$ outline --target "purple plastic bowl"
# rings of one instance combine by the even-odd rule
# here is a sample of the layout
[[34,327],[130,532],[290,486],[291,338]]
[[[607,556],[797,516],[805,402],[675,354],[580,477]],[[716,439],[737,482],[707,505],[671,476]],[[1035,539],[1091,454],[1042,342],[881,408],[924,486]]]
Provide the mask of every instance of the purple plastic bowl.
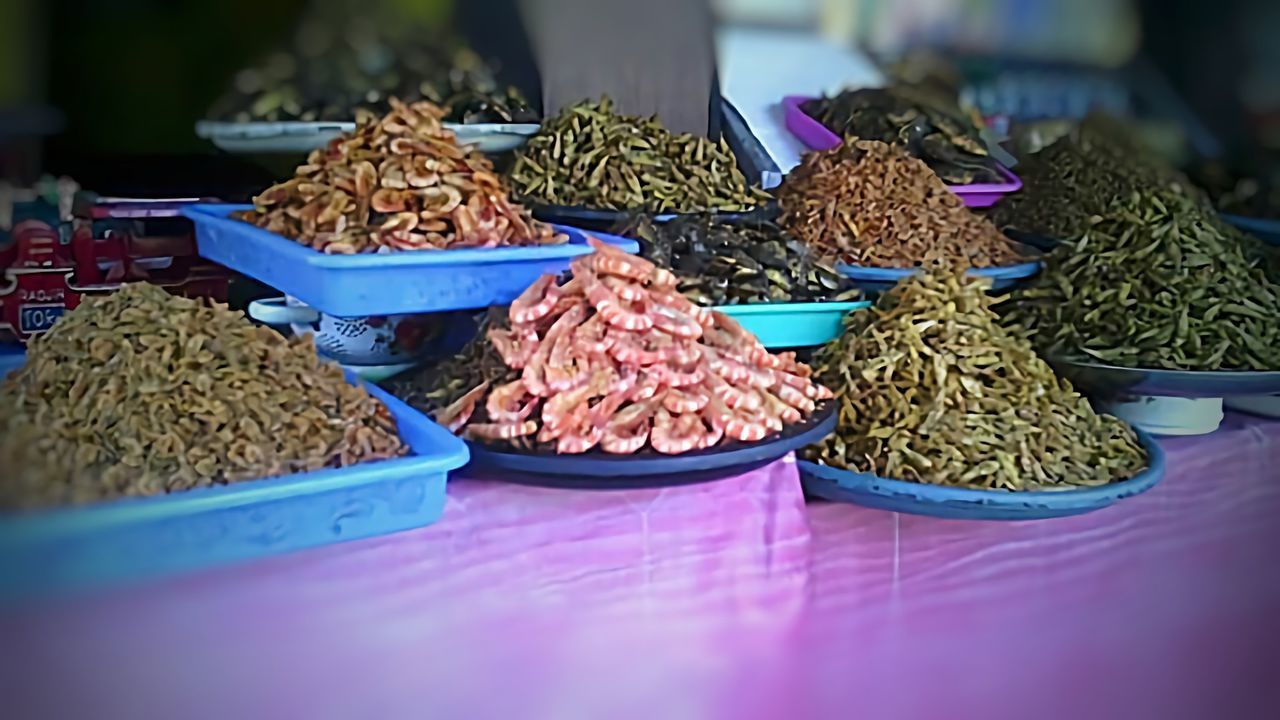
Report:
[[[838,146],[841,142],[841,138],[801,109],[801,104],[814,98],[800,96],[786,96],[783,101],[785,123],[788,129],[809,148],[815,150],[825,150]],[[1016,191],[1022,187],[1021,180],[1010,170],[1002,165],[997,165],[997,171],[1008,180],[1002,183],[979,183],[963,185],[947,185],[950,190],[960,196],[968,207],[988,207],[994,204],[1005,195]]]

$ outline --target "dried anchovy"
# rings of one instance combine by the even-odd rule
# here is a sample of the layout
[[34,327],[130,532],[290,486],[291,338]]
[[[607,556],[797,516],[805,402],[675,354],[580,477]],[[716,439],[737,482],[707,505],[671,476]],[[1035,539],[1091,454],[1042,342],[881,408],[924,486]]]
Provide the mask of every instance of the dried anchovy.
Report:
[[790,237],[772,223],[749,225],[719,223],[709,216],[681,218],[661,224],[645,217],[636,219],[620,230],[619,234],[637,239],[641,244],[641,255],[659,266],[673,271],[679,280],[678,290],[697,305],[707,306],[778,302],[809,302],[854,300],[861,296],[852,281],[815,257],[805,245]]
[[268,328],[256,327],[221,305],[172,296],[151,284],[129,284],[110,296],[87,299],[29,346],[26,364],[0,387],[0,398],[7,409],[0,446],[7,478],[0,485],[0,508],[20,508],[83,503],[125,496],[152,495],[400,456],[408,452],[386,407],[361,388],[346,384],[340,367],[320,361],[309,338],[288,340]]
[[440,108],[426,101],[407,106],[392,98],[392,111],[378,120],[363,118],[354,132],[335,138],[327,147],[313,151],[291,179],[273,186],[254,198],[254,210],[236,213],[236,217],[324,252],[334,254],[564,243],[567,236],[532,218],[524,208],[510,201],[490,161],[472,148],[459,146],[453,133],[442,126]]
[[803,451],[807,458],[830,466],[922,483],[1011,491],[1070,489],[1075,486],[1098,486],[1130,478],[1145,467],[1148,459],[1131,428],[1113,417],[1095,414],[1088,402],[1034,353],[1028,341],[998,325],[984,281],[968,278],[958,269],[940,269],[914,275],[883,295],[871,312],[852,315],[844,335],[818,352],[816,376],[835,390],[840,405],[837,429],[829,438]]
[[1280,286],[1269,280],[1240,238],[1226,234],[1215,213],[1205,210],[1191,197],[1172,193],[1136,192],[1126,202],[1115,205],[1094,221],[1077,242],[1063,244],[1047,255],[1042,273],[1028,286],[1015,290],[1002,308],[1010,322],[1031,330],[1033,342],[1047,355],[1099,361],[1116,366],[1192,370],[1280,370]]
[[901,85],[888,88],[869,88],[843,91],[833,98],[823,97],[805,102],[800,108],[840,137],[878,141],[903,147],[908,153],[924,161],[944,182],[957,185],[1003,182],[996,161],[990,157],[978,126],[958,108],[944,102],[934,93]]
[[723,138],[718,143],[690,134],[674,134],[664,128],[655,117],[645,118],[616,114],[608,97],[595,103],[585,102],[565,109],[556,117],[544,122],[541,131],[519,150],[508,176],[515,193],[523,199],[557,205],[618,210],[642,210],[654,212],[751,211],[769,200],[762,190],[750,186]]
[[[476,441],[524,449],[550,445],[556,453],[583,453],[597,448],[605,453],[631,454],[647,448],[670,455],[709,448],[728,441],[757,442],[815,413],[817,403],[830,398],[830,392],[810,379],[810,370],[789,353],[771,354],[730,317],[695,306],[676,291],[674,274],[592,239],[595,252],[571,262],[572,278],[558,283],[554,275],[545,275],[509,306],[507,328],[493,323],[484,336],[514,375],[482,372],[482,381],[433,415],[439,423]],[[452,379],[438,396],[455,396]],[[409,402],[422,402],[410,387]]]
[[1148,153],[1137,150],[1132,143],[1114,139],[1115,133],[1099,129],[1100,121],[1077,128],[1021,162],[1017,171],[1024,185],[1021,191],[1005,196],[990,212],[991,219],[1000,227],[1038,234],[1056,239],[1074,240],[1087,231],[1091,222],[1117,202],[1129,197],[1134,191],[1160,188],[1170,193],[1192,196],[1197,202],[1205,202],[1185,177],[1159,162]]
[[903,149],[875,141],[849,140],[835,149],[805,154],[799,167],[791,172],[779,192],[782,227],[824,257],[853,265],[890,268],[928,266],[958,262],[971,267],[992,267],[1023,261],[1022,252],[988,221],[972,213],[921,161],[908,155]]
[[[426,37],[421,31],[394,33],[382,31],[391,24],[343,18],[336,22],[306,22],[290,48],[270,55],[261,63],[238,72],[230,89],[210,108],[210,118],[235,122],[266,121],[350,121],[363,112],[385,113],[393,96],[408,102],[427,100],[446,108],[445,121],[469,123],[537,123],[539,115],[517,89],[498,84],[495,67],[453,38]],[[341,28],[342,36],[336,36],[331,27]]]

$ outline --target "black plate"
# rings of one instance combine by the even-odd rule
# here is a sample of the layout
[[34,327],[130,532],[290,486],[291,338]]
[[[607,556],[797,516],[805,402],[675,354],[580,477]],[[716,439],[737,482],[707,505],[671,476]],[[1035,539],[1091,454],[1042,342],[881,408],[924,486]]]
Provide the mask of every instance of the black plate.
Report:
[[754,443],[731,442],[709,449],[673,456],[646,449],[630,455],[613,455],[596,449],[579,455],[564,455],[551,452],[519,452],[469,441],[473,466],[480,468],[503,470],[494,479],[535,486],[581,489],[627,489],[665,487],[710,481],[758,468],[784,456],[789,452],[819,441],[834,429],[836,423],[835,402],[826,402],[806,421],[786,428],[784,432]]
[[[666,222],[681,216],[679,213],[648,213],[642,209],[614,210],[540,204],[530,200],[521,200],[521,204],[528,208],[537,220],[568,225],[581,229],[605,232],[642,214],[651,214],[656,222]],[[689,213],[684,215],[693,216],[710,215],[713,220],[727,224],[748,224],[774,221],[780,215],[780,208],[775,200],[771,200],[755,210],[738,212]]]
[[1094,362],[1051,357],[1047,361],[1080,391],[1100,398],[1114,398],[1132,396],[1149,396],[1199,398],[1214,398],[1249,395],[1262,395],[1280,392],[1280,371],[1191,371],[1160,369],[1127,368]]

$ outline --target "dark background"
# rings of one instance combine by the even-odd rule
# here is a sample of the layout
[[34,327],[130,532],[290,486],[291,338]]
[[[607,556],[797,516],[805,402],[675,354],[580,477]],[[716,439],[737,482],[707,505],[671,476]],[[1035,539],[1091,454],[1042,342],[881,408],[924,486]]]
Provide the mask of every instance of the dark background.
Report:
[[[307,0],[49,0],[43,3],[18,0],[0,15],[7,23],[8,50],[0,74],[0,118],[7,140],[3,174],[21,180],[37,171],[72,174],[89,188],[110,184],[112,192],[127,192],[161,176],[171,181],[173,193],[220,187],[261,170],[216,153],[191,130],[239,69],[288,37]],[[1255,165],[1268,162],[1280,140],[1277,108],[1247,100],[1246,78],[1280,76],[1279,51],[1258,38],[1280,37],[1273,0],[1162,1],[1142,0],[1142,54],[1218,141],[1233,162]],[[540,103],[544,84],[517,13],[517,0],[417,0],[453,22],[482,54],[500,59],[504,78]],[[695,48],[674,60],[655,50],[656,60],[643,69],[647,82],[677,98],[707,90],[701,101],[706,108],[715,74],[708,52]],[[562,67],[599,65],[614,32],[619,37],[636,36],[638,28],[614,28],[593,34],[578,56],[558,45],[555,61]],[[707,3],[666,0],[652,4],[656,27],[667,17],[674,28],[699,24]],[[579,13],[609,6],[613,0],[521,0],[552,13],[561,3],[576,7],[575,25],[591,26]],[[62,130],[40,140],[14,131],[46,123],[41,108],[52,108],[61,113]],[[709,32],[709,23],[674,43],[683,49]]]

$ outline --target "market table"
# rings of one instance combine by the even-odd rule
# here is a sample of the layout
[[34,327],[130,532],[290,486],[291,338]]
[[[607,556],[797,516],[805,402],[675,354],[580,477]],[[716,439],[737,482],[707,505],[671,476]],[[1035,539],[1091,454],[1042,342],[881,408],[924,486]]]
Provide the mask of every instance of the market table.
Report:
[[17,718],[486,717],[557,718],[965,717],[981,705],[991,716],[1176,718],[1277,716],[1260,710],[1263,701],[1278,707],[1280,577],[1273,555],[1280,542],[1280,423],[1231,415],[1220,432],[1205,438],[1168,440],[1170,475],[1148,494],[1086,516],[1027,523],[943,521],[823,503],[804,504],[793,464],[785,460],[741,477],[681,488],[608,493],[527,488],[470,477],[454,480],[443,521],[432,527],[35,607],[6,610],[0,625],[5,648],[0,689]]

